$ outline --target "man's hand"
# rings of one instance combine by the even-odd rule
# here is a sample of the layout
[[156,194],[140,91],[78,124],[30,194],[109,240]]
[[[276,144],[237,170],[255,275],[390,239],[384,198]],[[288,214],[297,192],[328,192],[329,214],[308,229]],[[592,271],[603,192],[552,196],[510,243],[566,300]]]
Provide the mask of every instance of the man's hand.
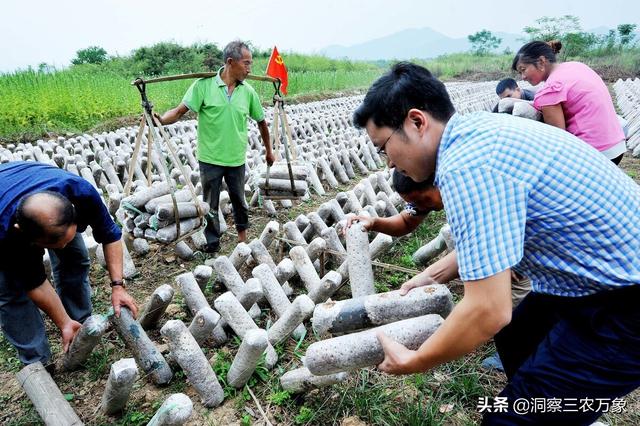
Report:
[[271,166],[272,166],[275,160],[275,156],[273,152],[273,151],[270,150],[266,152],[265,159],[268,165]]
[[343,234],[346,235],[348,229],[353,223],[360,222],[367,231],[371,231],[373,227],[375,218],[370,217],[366,216],[346,215],[346,223],[343,229]]
[[67,352],[69,347],[82,325],[78,322],[71,319],[69,319],[60,329],[62,337],[63,348],[63,352]]
[[127,306],[135,319],[137,317],[138,309],[136,305],[135,301],[132,296],[128,294],[124,288],[120,286],[116,286],[112,288],[112,294],[111,299],[116,318],[120,318],[120,310],[121,306]]
[[424,271],[423,272],[415,276],[403,284],[402,285],[399,290],[400,295],[404,296],[411,290],[415,288],[429,285],[436,284],[436,281]]
[[415,372],[412,368],[412,361],[417,351],[409,350],[404,346],[389,337],[380,330],[376,335],[384,351],[385,355],[384,361],[377,366],[379,370],[389,374],[393,374],[397,375],[402,374],[407,374]]
[[[157,112],[153,112],[153,116],[160,124],[164,125],[164,124],[161,117]],[[154,121],[154,126],[155,124],[155,119]]]

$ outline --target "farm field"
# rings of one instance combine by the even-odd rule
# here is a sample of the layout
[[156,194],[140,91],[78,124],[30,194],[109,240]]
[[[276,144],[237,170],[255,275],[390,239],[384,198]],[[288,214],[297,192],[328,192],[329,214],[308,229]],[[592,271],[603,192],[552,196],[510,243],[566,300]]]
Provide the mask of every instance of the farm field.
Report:
[[[71,373],[58,370],[53,378],[86,425],[142,425],[147,423],[169,394],[183,392],[194,400],[194,415],[188,425],[265,424],[261,409],[272,424],[410,425],[477,424],[482,417],[477,408],[478,398],[496,395],[505,383],[503,374],[481,370],[480,362],[495,350],[491,342],[465,358],[425,373],[402,377],[392,377],[370,368],[354,372],[345,382],[330,387],[298,393],[283,390],[279,378],[286,372],[298,367],[309,345],[318,339],[308,326],[309,335],[302,340],[291,339],[274,346],[280,360],[273,370],[268,370],[262,362],[245,388],[235,389],[224,380],[241,341],[235,335],[221,347],[204,346],[203,351],[223,385],[225,400],[221,406],[210,410],[203,407],[196,392],[178,367],[169,386],[154,386],[146,375],[140,374],[123,416],[110,417],[100,414],[97,408],[112,362],[131,355],[114,329],[107,333],[81,370]],[[361,155],[365,164],[369,145],[345,122],[359,97],[292,105],[289,110],[303,155],[330,158],[350,147]],[[176,276],[190,271],[207,260],[207,256],[197,252],[192,260],[179,259],[171,248],[151,242],[151,252],[133,258],[139,273],[129,288],[141,305],[159,285],[173,283]],[[249,240],[258,239],[269,221],[275,220],[281,225],[323,208],[329,201],[341,199],[339,194],[355,189],[357,182],[371,181],[365,173],[359,172],[335,186],[328,184],[328,176],[319,169],[326,192],[287,208],[279,206],[272,215],[260,204],[252,208]],[[0,401],[3,405],[0,424],[39,424],[39,417],[15,379],[15,374],[20,368],[15,352],[4,338],[0,338]],[[437,235],[446,218],[443,213],[431,214],[414,234],[396,240],[378,259],[382,264],[415,270],[420,268],[412,262],[412,253]],[[468,112],[491,108],[495,96],[492,92],[495,82],[479,83],[450,83],[449,88],[457,108]],[[391,267],[375,266],[375,291],[382,292],[395,289],[412,276],[412,272]],[[94,311],[105,314],[110,305],[105,271],[95,262],[90,273],[96,290],[93,297]],[[605,415],[603,420],[611,425],[639,424],[640,396],[637,392],[626,398],[626,412]],[[178,318],[188,324],[191,320],[186,301],[178,290],[162,321]],[[622,170],[640,183],[640,161],[628,155],[621,164]],[[182,147],[187,148],[193,135],[193,122],[183,122],[175,126]],[[125,130],[114,133],[111,148],[115,161],[126,151]],[[290,248],[285,241],[275,241],[269,249],[276,265],[285,257]],[[225,289],[212,279],[204,292],[210,305]],[[264,305],[259,325],[267,327],[277,319],[268,306]],[[224,238],[221,254],[230,255],[235,247],[233,231]],[[460,283],[452,282],[449,286],[454,302],[462,296]],[[162,346],[163,340],[157,329],[149,331],[150,339]],[[347,285],[332,297],[338,300],[350,297]],[[61,358],[59,340],[52,338],[54,357]],[[382,164],[368,167],[371,173],[384,173]],[[304,292],[304,285],[292,279],[295,292]],[[316,146],[308,137],[312,133],[321,139]],[[325,270],[336,269],[337,265],[328,259]],[[49,336],[58,335],[52,324],[48,322]],[[258,150],[260,145],[253,143],[251,149]],[[48,148],[43,144],[42,152],[46,155]],[[122,139],[115,145],[115,135]],[[74,138],[74,144],[83,142]],[[71,141],[68,149],[74,151]]]

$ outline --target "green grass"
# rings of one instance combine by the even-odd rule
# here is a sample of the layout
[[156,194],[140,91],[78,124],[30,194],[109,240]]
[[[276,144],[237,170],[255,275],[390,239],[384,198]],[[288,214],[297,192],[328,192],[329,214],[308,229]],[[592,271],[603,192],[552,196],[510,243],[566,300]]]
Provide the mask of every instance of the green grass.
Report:
[[[139,115],[141,111],[139,93],[130,83],[135,76],[121,74],[121,70],[115,70],[107,66],[83,65],[51,73],[37,72],[32,70],[0,75],[0,98],[4,100],[0,105],[0,139],[33,139],[47,133],[84,132],[102,123],[121,117]],[[292,101],[299,97],[352,89],[365,88],[382,73],[381,69],[369,64],[358,64],[345,61],[316,60],[299,55],[301,59],[294,60],[295,65],[289,75],[289,97]],[[147,94],[156,111],[162,112],[179,104],[192,79],[154,84],[147,87]],[[264,103],[270,103],[274,93],[273,84],[254,81],[253,85]],[[266,67],[266,59],[258,58],[252,72],[260,75]]]

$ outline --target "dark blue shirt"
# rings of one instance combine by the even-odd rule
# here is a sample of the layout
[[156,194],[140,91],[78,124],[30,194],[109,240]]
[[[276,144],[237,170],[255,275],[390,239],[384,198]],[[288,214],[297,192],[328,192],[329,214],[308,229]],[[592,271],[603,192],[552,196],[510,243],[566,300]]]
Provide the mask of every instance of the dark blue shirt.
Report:
[[77,232],[85,231],[87,226],[91,226],[95,240],[104,245],[121,239],[121,232],[110,216],[96,189],[87,181],[80,177],[51,165],[34,162],[19,161],[0,164],[0,268],[11,276],[14,270],[16,280],[21,282],[21,287],[29,290],[42,284],[46,276],[42,264],[43,250],[22,239],[19,233],[13,227],[15,222],[14,218],[18,203],[23,196],[36,192],[47,191],[56,192],[68,198],[74,206],[76,213]]

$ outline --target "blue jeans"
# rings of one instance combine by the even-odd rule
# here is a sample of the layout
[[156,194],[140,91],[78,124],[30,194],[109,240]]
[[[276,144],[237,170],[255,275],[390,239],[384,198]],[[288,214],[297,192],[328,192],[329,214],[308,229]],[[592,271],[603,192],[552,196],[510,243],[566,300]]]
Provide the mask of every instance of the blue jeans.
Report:
[[[482,425],[590,425],[606,410],[606,404],[592,403],[593,409],[581,408],[586,402],[600,399],[609,400],[623,397],[640,386],[640,311],[637,306],[640,299],[640,285],[578,298],[572,298],[530,293],[514,311],[511,322],[495,336],[495,342],[509,382],[499,395],[509,404],[504,411],[486,412]],[[548,411],[528,409],[518,410],[513,404],[519,399],[526,400],[528,405],[534,398],[549,402],[553,397],[561,401],[562,411]]]
[[[0,269],[0,325],[7,340],[17,349],[20,361],[25,364],[29,364],[40,361],[44,364],[49,361],[51,354],[42,316],[38,307],[31,300],[19,282],[10,282],[6,274]],[[54,282],[56,290],[68,315],[76,321],[82,322],[91,315],[92,310],[91,299],[91,289],[89,283],[89,272],[90,262],[89,255],[81,235],[77,233],[75,237],[64,249],[49,250]]]

